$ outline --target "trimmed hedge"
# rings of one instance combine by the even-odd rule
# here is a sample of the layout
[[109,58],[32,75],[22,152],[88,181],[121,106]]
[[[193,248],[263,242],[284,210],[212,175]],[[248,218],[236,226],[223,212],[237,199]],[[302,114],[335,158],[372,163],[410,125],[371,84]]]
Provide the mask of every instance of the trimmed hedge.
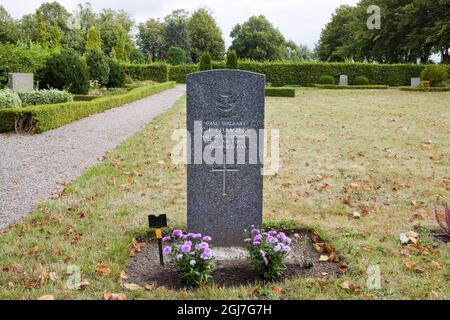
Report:
[[382,85],[350,85],[346,86],[340,85],[336,85],[318,84],[314,84],[313,86],[318,88],[327,89],[388,89],[389,87],[390,86]]
[[126,75],[128,75],[134,79],[142,81],[145,80],[153,80],[162,83],[168,81],[169,67],[166,63],[154,63],[152,64],[143,65],[135,64],[123,64],[124,70]]
[[295,97],[295,89],[291,88],[281,87],[271,87],[265,89],[265,96],[274,97]]
[[61,104],[34,106],[16,109],[6,109],[0,110],[0,132],[11,131],[14,127],[15,120],[21,119],[23,123],[32,123],[32,131],[36,133],[40,133],[48,130],[53,129],[102,111],[120,106],[132,102],[173,87],[175,86],[175,82],[166,82],[160,84],[137,88],[125,94],[102,97],[89,102],[73,102]]
[[99,98],[102,96],[86,95],[74,95],[73,99],[75,102],[84,101],[91,101]]
[[169,80],[171,81],[175,81],[178,83],[186,83],[186,78],[187,74],[193,73],[198,71],[198,65],[194,64],[182,64],[184,65],[171,66],[169,70]]
[[425,92],[445,92],[450,91],[450,86],[446,86],[444,87],[423,87],[419,88],[419,87],[414,88],[410,87],[400,87],[399,89],[403,91]]

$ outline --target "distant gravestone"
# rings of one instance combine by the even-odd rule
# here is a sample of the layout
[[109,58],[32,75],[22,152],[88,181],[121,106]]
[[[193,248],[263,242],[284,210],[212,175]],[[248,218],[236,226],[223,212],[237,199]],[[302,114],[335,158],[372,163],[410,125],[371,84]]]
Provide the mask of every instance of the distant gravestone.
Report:
[[339,85],[346,86],[348,85],[348,76],[346,75],[340,75],[339,81]]
[[421,78],[411,78],[411,86],[412,88],[416,88],[419,85],[421,80],[419,79]]
[[188,142],[188,156],[187,179],[187,222],[189,231],[212,236],[214,245],[226,247],[243,245],[243,231],[252,225],[261,226],[262,220],[263,182],[262,167],[264,133],[265,75],[235,70],[211,70],[187,75],[187,128],[191,138]]
[[448,79],[447,82],[448,85],[450,85],[450,79]]
[[9,73],[8,78],[8,86],[11,90],[16,91],[27,91],[34,90],[34,77],[32,73]]

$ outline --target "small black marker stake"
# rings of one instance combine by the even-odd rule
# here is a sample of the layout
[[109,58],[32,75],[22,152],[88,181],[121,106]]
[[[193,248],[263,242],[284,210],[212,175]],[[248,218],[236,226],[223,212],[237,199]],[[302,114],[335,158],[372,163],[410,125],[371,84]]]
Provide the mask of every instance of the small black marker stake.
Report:
[[150,215],[148,216],[149,224],[150,228],[154,228],[155,230],[155,234],[158,241],[159,252],[160,262],[161,266],[164,266],[163,252],[162,243],[162,229],[160,228],[167,227],[167,218],[165,214],[162,214],[158,216],[154,215]]

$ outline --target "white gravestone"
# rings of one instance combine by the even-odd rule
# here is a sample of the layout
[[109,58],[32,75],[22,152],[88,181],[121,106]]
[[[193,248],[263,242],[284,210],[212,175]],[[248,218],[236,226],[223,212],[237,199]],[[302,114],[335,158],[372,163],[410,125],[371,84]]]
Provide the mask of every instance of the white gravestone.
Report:
[[411,78],[411,86],[412,88],[416,88],[419,85],[421,80],[419,79],[421,78]]
[[8,78],[8,86],[11,90],[16,91],[27,91],[34,90],[34,77],[32,73],[9,73]]
[[339,81],[339,85],[346,86],[348,85],[348,76],[346,75],[340,75]]

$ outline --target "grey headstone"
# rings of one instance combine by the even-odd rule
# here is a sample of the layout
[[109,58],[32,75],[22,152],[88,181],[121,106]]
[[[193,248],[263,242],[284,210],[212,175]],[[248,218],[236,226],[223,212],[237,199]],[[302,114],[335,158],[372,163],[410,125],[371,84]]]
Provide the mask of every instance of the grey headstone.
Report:
[[421,78],[411,78],[411,86],[412,88],[416,88],[419,85],[421,80],[419,79]]
[[347,86],[348,84],[348,76],[346,75],[340,75],[339,81],[339,85]]
[[[187,128],[191,136],[192,144],[188,143],[188,148],[191,152],[187,168],[187,221],[189,231],[211,236],[215,246],[243,246],[243,231],[252,225],[261,226],[262,222],[263,183],[261,154],[263,156],[263,148],[258,144],[257,161],[250,161],[250,151],[249,138],[239,145],[233,142],[234,152],[227,147],[225,132],[228,129],[253,129],[259,143],[264,141],[264,133],[258,130],[264,129],[265,75],[235,70],[211,70],[187,75]],[[217,143],[220,152],[211,152],[209,141],[205,142],[201,135],[208,129],[217,129],[224,134],[223,144]],[[210,154],[219,155],[220,160],[206,164],[201,154],[206,150]],[[237,149],[245,152],[245,163],[237,164]],[[227,155],[222,158],[222,152]],[[234,158],[230,162],[229,157]],[[223,162],[224,158],[229,160]]]
[[448,85],[450,85],[450,79],[448,79],[447,82]]
[[8,78],[8,86],[11,90],[16,91],[21,91],[19,90],[27,91],[34,90],[34,77],[32,73],[9,73]]

